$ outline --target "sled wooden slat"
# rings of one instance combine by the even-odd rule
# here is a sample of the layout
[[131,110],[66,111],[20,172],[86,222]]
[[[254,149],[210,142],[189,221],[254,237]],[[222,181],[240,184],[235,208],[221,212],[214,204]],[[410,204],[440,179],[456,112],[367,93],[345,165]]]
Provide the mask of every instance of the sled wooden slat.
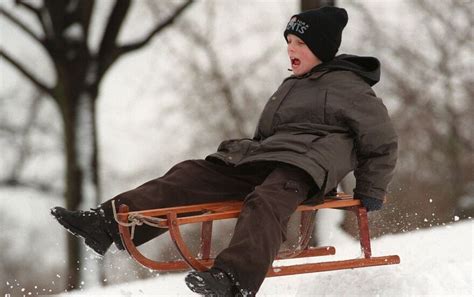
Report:
[[[234,218],[239,216],[243,203],[242,201],[221,202],[138,211],[129,211],[128,206],[121,205],[117,214],[117,219],[119,223],[119,230],[124,246],[130,255],[139,263],[151,269],[162,271],[185,270],[190,268],[201,271],[206,270],[212,266],[214,260],[211,256],[212,229],[213,221]],[[301,205],[296,210],[301,212],[300,240],[298,244],[298,248],[280,251],[276,259],[279,260],[334,255],[336,251],[334,247],[308,247],[314,221],[314,215],[317,210],[327,208],[344,210],[353,212],[357,217],[359,232],[360,247],[364,258],[314,263],[277,266],[269,269],[267,276],[279,276],[295,274],[384,265],[396,264],[400,263],[400,258],[396,255],[376,257],[372,257],[369,232],[369,227],[366,209],[361,205],[360,201],[345,193],[338,193],[337,197],[327,197],[321,205]],[[161,228],[168,228],[172,240],[183,260],[173,261],[154,261],[143,255],[134,245],[128,225],[137,220],[142,220],[142,223],[152,222],[154,226]],[[181,235],[179,227],[184,224],[201,223],[201,237],[199,257],[192,255]]]
[[[277,260],[291,259],[302,258],[319,256],[323,256],[334,255],[335,253],[335,248],[331,246],[326,246],[328,247],[309,247],[309,248],[294,252],[295,251],[288,251],[284,250],[280,252],[276,259]],[[291,252],[292,252],[292,256],[287,256],[287,254]]]
[[204,222],[202,223],[201,232],[201,236],[200,249],[201,259],[205,260],[210,258],[211,249],[212,237],[212,231],[213,223],[214,222],[210,221],[208,222]]
[[177,248],[182,257],[189,265],[195,269],[200,271],[204,271],[208,269],[208,267],[195,258],[189,250],[183,240],[181,234],[179,230],[179,226],[177,221],[177,217],[176,213],[168,213],[167,217],[169,223],[170,221],[169,227],[169,231],[174,244]]
[[128,218],[129,215],[138,214],[145,216],[164,216],[170,212],[173,212],[177,214],[198,212],[215,211],[222,211],[236,209],[240,209],[242,202],[240,201],[230,201],[228,202],[219,202],[202,204],[183,206],[155,209],[139,211],[132,211],[125,214],[121,213],[118,214],[118,218],[121,220]]
[[[177,218],[179,225],[218,220],[234,218],[237,218],[240,212],[243,202],[239,201],[231,201],[229,202],[221,202],[186,206],[156,209],[141,211],[134,211],[122,213],[118,212],[118,219],[123,222],[127,222],[130,215],[139,214],[142,216],[153,217],[165,216],[171,212],[178,214],[183,214],[201,212],[201,214],[185,217],[179,217]],[[324,203],[315,206],[303,205],[299,206],[296,211],[309,211],[327,208],[334,208],[341,209],[360,205],[360,201],[356,199],[348,200],[330,199],[326,199]],[[168,226],[168,221],[165,220],[159,223],[159,226],[164,228]]]
[[364,258],[360,258],[347,260],[332,261],[316,263],[300,264],[288,266],[274,267],[270,269],[267,274],[268,277],[289,275],[316,272],[331,271],[333,270],[350,269],[366,267],[396,264],[400,263],[400,259],[399,256],[393,255],[394,256],[377,257],[373,257],[368,259]]
[[[125,226],[118,225],[123,244],[125,248],[128,252],[137,262],[146,267],[154,270],[161,271],[169,271],[189,269],[189,264],[183,260],[173,261],[155,261],[150,259],[146,257],[137,249],[132,240],[129,228]],[[201,264],[208,266],[212,265],[213,261],[207,260],[201,260]],[[126,212],[129,207],[122,205],[119,211]]]

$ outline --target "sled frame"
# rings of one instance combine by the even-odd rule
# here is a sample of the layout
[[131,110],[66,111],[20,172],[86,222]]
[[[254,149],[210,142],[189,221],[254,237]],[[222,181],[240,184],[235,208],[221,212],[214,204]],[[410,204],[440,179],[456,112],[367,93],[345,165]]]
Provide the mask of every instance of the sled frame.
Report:
[[[116,217],[123,245],[132,258],[147,268],[162,272],[169,271],[179,271],[193,269],[199,271],[208,270],[212,265],[214,260],[211,256],[212,233],[213,221],[234,218],[239,216],[243,202],[239,201],[220,202],[174,207],[137,211],[130,211],[127,205],[121,204]],[[351,259],[313,263],[274,266],[268,269],[267,277],[347,269],[396,264],[400,264],[400,257],[396,255],[372,257],[367,210],[361,205],[360,200],[353,198],[350,194],[338,193],[332,197],[325,197],[324,203],[312,206],[308,205],[300,205],[296,211],[301,213],[300,233],[298,247],[294,250],[285,250],[280,252],[275,260],[280,260],[321,256],[335,255],[336,250],[334,246],[312,247],[308,245],[314,225],[314,219],[317,209],[339,209],[349,211],[356,215],[358,223],[360,247],[363,257]],[[148,224],[160,228],[167,228],[173,242],[181,256],[183,260],[169,261],[155,261],[144,256],[137,248],[133,242],[132,235],[135,225]],[[198,258],[193,255],[184,241],[180,231],[180,225],[201,223],[201,244]]]

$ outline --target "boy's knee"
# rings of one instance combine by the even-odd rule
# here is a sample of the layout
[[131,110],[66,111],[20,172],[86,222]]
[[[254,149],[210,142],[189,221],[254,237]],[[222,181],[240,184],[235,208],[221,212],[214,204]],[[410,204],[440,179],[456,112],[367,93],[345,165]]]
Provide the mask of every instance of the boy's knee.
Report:
[[282,189],[288,192],[297,194],[306,195],[309,189],[309,186],[304,183],[305,182],[294,180],[289,180],[285,182]]

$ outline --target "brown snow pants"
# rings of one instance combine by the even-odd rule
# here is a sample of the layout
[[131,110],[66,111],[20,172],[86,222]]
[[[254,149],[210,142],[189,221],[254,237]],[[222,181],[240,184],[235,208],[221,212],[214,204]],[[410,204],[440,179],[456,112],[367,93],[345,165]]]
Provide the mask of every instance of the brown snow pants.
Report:
[[[263,162],[235,167],[203,160],[189,160],[180,163],[171,168],[164,176],[150,181],[133,190],[121,194],[102,204],[106,217],[112,222],[111,231],[115,236],[114,241],[120,248],[121,244],[117,226],[113,219],[111,200],[115,200],[116,207],[123,203],[127,204],[132,211],[139,210],[232,200],[243,200],[244,204],[236,225],[233,236],[228,247],[217,256],[214,265],[235,277],[242,289],[257,292],[265,277],[267,271],[277,254],[281,244],[286,238],[287,224],[291,215],[306,198],[309,192],[315,185],[311,178],[305,171],[293,166],[276,162]],[[134,241],[137,246],[167,231],[142,225],[135,230]]]

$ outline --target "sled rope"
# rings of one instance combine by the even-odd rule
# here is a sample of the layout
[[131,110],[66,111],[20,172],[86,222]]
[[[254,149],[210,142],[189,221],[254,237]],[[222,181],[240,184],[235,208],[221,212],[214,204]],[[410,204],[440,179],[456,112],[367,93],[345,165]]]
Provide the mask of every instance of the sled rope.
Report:
[[118,219],[117,213],[114,199],[110,202],[112,203],[112,207],[114,219],[116,222],[118,224],[125,227],[131,227],[131,239],[135,238],[134,237],[135,229],[136,226],[140,226],[144,224],[154,227],[159,228],[167,228],[169,227],[164,227],[160,225],[161,222],[166,221],[168,220],[166,219],[153,217],[141,215],[142,214],[129,214],[128,217],[128,223],[123,222]]

